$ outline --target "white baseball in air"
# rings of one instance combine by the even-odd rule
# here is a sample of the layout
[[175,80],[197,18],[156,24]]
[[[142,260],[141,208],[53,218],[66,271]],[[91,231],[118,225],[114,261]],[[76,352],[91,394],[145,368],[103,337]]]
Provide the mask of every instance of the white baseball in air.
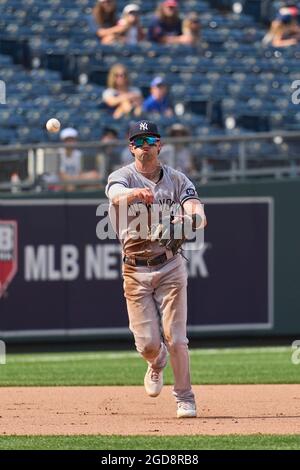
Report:
[[54,133],[59,132],[61,125],[58,119],[54,118],[52,118],[48,120],[46,124],[46,129],[47,127],[48,132]]

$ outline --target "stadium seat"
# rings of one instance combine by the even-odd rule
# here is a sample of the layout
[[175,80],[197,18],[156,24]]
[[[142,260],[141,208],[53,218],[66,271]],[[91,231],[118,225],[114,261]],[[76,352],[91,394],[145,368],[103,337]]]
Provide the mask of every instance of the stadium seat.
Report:
[[[222,125],[227,117],[235,117],[236,127],[229,132],[275,129],[283,125],[287,129],[300,129],[300,121],[297,116],[297,109],[290,101],[290,83],[300,79],[298,61],[300,54],[299,48],[261,48],[261,40],[267,28],[257,22],[255,10],[257,3],[243,0],[244,9],[240,15],[232,12],[232,0],[188,0],[180,4],[181,12],[197,11],[201,17],[203,46],[198,49],[181,45],[171,47],[146,41],[133,45],[102,45],[90,29],[88,19],[95,0],[55,0],[46,2],[42,0],[0,0],[0,77],[7,85],[9,107],[16,112],[16,116],[3,110],[3,124],[4,140],[20,138],[23,143],[31,138],[37,139],[39,135],[46,139],[49,135],[27,131],[29,120],[35,126],[45,111],[61,116],[63,122],[72,122],[82,128],[82,139],[90,139],[94,135],[91,129],[99,121],[113,124],[112,117],[102,104],[102,92],[106,86],[108,69],[117,62],[124,63],[129,68],[131,82],[142,89],[144,95],[148,94],[151,79],[158,74],[166,78],[174,104],[179,103],[185,105],[186,113],[179,119],[195,132],[226,132],[213,124]],[[136,0],[142,7],[142,23],[148,25],[153,13],[153,1]],[[171,120],[158,119],[159,124],[165,129],[178,118]],[[131,117],[119,121],[118,126],[125,131]],[[119,14],[128,1],[121,0],[117,2]],[[18,125],[25,126],[19,137],[15,131]],[[228,9],[221,12],[215,8],[222,3]]]

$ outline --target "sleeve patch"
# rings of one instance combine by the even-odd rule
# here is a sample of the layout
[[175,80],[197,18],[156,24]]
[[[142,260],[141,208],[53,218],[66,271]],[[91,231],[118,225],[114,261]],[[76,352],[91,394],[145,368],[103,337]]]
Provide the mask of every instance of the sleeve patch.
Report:
[[194,189],[192,188],[187,188],[186,190],[186,194],[189,196],[194,196],[196,193]]

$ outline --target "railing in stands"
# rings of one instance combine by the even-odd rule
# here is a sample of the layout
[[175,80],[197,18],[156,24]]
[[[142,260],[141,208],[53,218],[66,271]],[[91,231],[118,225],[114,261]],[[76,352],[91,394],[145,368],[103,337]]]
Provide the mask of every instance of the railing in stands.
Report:
[[[226,136],[214,136],[163,138],[163,147],[160,160],[182,171],[196,183],[207,184],[211,182],[223,180],[232,182],[256,178],[292,178],[300,175],[300,131],[286,132],[277,131],[268,133],[254,133]],[[77,142],[76,149],[81,150],[84,173],[94,177],[83,179],[79,177],[71,181],[63,181],[60,177],[60,154],[63,147],[61,143],[46,143],[0,146],[0,192],[39,192],[73,190],[103,189],[109,173],[118,167],[132,162],[133,158],[127,148],[128,141],[115,141],[106,142]],[[96,179],[94,173],[89,173],[93,170],[98,171]]]

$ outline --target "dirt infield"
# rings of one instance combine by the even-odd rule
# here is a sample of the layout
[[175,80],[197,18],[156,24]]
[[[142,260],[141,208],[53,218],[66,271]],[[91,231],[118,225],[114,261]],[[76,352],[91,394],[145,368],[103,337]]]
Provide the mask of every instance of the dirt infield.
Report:
[[176,419],[176,407],[171,392],[171,387],[166,386],[158,398],[149,398],[142,387],[32,387],[0,388],[0,435],[86,435],[90,434],[113,435],[191,435],[200,434],[215,435],[238,434],[300,434],[300,385],[219,385],[215,386],[194,386],[198,407],[198,419]]

